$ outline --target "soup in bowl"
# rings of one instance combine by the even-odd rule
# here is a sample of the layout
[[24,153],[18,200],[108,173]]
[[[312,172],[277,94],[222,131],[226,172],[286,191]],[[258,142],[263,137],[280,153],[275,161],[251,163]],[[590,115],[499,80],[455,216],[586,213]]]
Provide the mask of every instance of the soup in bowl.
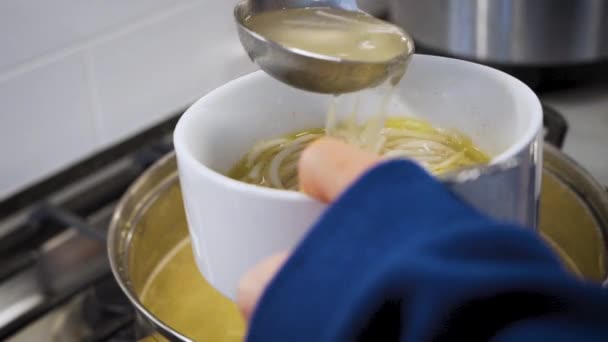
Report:
[[[231,179],[228,175],[256,143],[299,131],[324,128],[333,97],[294,89],[275,80],[263,72],[256,72],[226,84],[208,94],[194,104],[181,118],[175,131],[174,139],[180,180],[195,257],[199,269],[211,285],[230,298],[234,298],[239,278],[253,265],[271,254],[294,247],[324,210],[326,206],[299,192],[269,188]],[[391,119],[408,118],[422,120],[435,128],[457,132],[468,139],[489,158],[486,165],[440,175],[442,181],[467,202],[489,215],[535,227],[537,212],[536,207],[540,193],[542,110],[539,100],[529,88],[514,78],[497,70],[473,63],[438,57],[415,55],[403,80],[397,87],[385,110]],[[372,104],[384,96],[382,92],[365,92],[365,102]],[[359,109],[361,120],[378,113],[372,109]]]

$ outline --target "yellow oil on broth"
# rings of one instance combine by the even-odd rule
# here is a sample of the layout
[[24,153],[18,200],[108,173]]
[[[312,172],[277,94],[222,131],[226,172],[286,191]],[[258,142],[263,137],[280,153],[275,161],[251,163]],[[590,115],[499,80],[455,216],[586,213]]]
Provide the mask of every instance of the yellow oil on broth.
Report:
[[[441,175],[462,168],[477,165],[486,164],[490,161],[490,157],[479,149],[469,138],[457,132],[452,132],[434,127],[426,121],[412,118],[398,117],[392,117],[385,120],[384,128],[381,134],[385,138],[383,146],[379,146],[375,152],[386,157],[399,157],[399,153],[404,157],[410,158],[420,162],[431,172],[436,175]],[[256,185],[280,189],[297,190],[297,162],[301,153],[306,146],[317,139],[326,135],[325,129],[312,129],[300,131],[258,143],[232,168],[227,175],[233,179]],[[287,156],[279,157],[286,149],[294,149]],[[347,135],[352,134],[353,129],[346,127]],[[429,157],[436,160],[425,165]],[[429,149],[428,146],[441,147],[442,149]],[[281,158],[280,163],[273,163],[277,158]],[[420,148],[410,147],[416,143]],[[405,150],[401,150],[403,146],[409,146]],[[424,151],[425,146],[428,150],[433,152]],[[299,142],[307,137],[310,139]],[[296,142],[300,146],[293,146]]]
[[188,238],[175,247],[156,268],[142,291],[141,300],[145,307],[157,317],[161,318],[164,323],[185,336],[196,341],[231,342],[242,341],[245,333],[245,324],[235,304],[212,287],[201,275],[195,263],[190,239]]
[[[143,304],[149,311],[173,329],[195,341],[233,342],[242,341],[245,334],[245,324],[233,302],[223,296],[210,286],[200,274],[195,263],[190,241],[188,237],[168,253],[147,282],[141,298]],[[553,241],[557,237],[553,227],[562,227],[559,222],[552,220],[554,210],[542,210],[541,215],[541,231],[549,243],[560,256],[566,265],[574,274],[595,280],[598,267],[585,269],[588,264],[592,265],[589,260],[577,259],[578,264],[565,253],[561,246]],[[547,205],[542,209],[560,209],[575,208],[570,205],[566,207],[555,206],[553,201],[562,201],[561,197],[547,197],[554,194],[543,191],[543,202]],[[163,340],[161,336],[155,335],[154,341]],[[553,191],[555,184],[550,182],[548,187]],[[564,232],[573,232],[565,229]],[[564,212],[570,213],[569,209]],[[601,256],[605,255],[602,250]],[[557,238],[559,242],[564,242]]]
[[319,55],[360,62],[381,62],[390,60],[408,51],[408,40],[399,28],[361,12],[356,12],[327,8],[295,8],[261,13],[246,18],[244,23],[247,28],[283,46]]

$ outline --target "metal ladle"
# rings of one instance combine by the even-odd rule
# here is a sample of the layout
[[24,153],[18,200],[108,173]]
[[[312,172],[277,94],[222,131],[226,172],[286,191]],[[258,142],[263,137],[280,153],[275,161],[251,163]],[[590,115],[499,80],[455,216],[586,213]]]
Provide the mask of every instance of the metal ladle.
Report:
[[318,7],[332,8],[350,11],[364,12],[358,9],[356,0],[242,0],[236,6],[234,14],[237,24],[240,41],[251,59],[263,70],[275,78],[296,88],[319,93],[339,94],[352,92],[376,86],[388,80],[395,84],[403,77],[410,57],[414,52],[413,40],[404,32],[400,30],[408,40],[407,50],[402,54],[392,59],[380,62],[365,62],[348,60],[330,56],[312,55],[306,55],[294,49],[282,45],[268,39],[258,33],[251,30],[245,25],[245,21],[249,16],[269,11],[293,8]]

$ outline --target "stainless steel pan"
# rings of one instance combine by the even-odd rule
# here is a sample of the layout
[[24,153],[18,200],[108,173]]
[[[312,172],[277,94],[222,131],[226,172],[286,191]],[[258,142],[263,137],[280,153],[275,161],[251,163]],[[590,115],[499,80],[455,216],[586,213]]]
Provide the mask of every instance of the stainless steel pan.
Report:
[[557,66],[592,63],[608,60],[608,1],[603,0],[410,0],[390,0],[389,7],[391,20],[398,24],[411,34],[418,45],[440,53],[491,64],[537,66]]

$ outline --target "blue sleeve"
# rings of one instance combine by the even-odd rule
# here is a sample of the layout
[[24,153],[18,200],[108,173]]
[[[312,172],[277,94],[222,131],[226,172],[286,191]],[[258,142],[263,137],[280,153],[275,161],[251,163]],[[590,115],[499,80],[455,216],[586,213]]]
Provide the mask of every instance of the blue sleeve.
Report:
[[483,340],[506,341],[608,341],[608,293],[599,286],[578,280],[563,269],[558,259],[532,231],[485,217],[458,199],[424,171],[409,161],[386,162],[368,172],[333,205],[313,228],[269,286],[251,319],[248,341],[316,341],[474,341]]

